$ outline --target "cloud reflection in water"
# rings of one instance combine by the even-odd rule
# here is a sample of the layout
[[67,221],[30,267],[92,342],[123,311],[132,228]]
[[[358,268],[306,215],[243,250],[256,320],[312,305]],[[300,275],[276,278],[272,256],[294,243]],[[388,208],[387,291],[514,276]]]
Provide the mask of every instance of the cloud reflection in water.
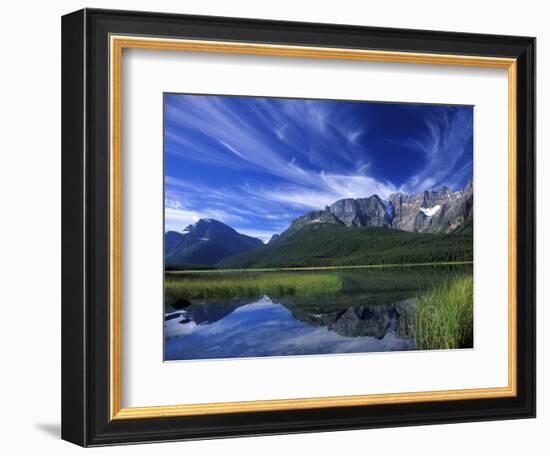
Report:
[[165,321],[165,361],[178,360],[301,355],[370,352],[398,351],[414,349],[414,341],[410,338],[401,338],[396,334],[395,325],[389,325],[386,333],[381,338],[365,336],[350,337],[339,334],[325,326],[309,324],[296,318],[288,308],[265,297],[260,300],[231,309],[217,321],[195,322],[190,311],[181,313],[192,320],[182,324],[182,318],[175,318]]

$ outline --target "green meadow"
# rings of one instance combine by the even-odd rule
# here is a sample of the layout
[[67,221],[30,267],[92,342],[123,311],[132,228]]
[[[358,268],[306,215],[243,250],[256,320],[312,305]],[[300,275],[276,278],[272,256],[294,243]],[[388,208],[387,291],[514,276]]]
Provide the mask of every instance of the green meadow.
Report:
[[167,275],[165,282],[166,299],[168,303],[173,299],[181,298],[189,300],[217,299],[248,298],[260,297],[266,295],[273,297],[292,296],[298,295],[302,296],[329,295],[337,294],[343,290],[342,274],[335,272],[322,272],[300,273],[286,272],[238,273],[223,273],[219,272],[215,274],[188,274],[183,276]]

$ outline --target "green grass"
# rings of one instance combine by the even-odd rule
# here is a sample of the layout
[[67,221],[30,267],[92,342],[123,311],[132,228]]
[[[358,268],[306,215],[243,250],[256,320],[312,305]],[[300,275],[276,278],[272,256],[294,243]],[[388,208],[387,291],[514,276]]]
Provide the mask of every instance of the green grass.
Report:
[[448,281],[434,288],[430,291],[420,294],[417,298],[417,303],[415,323],[415,340],[417,349],[445,349],[468,348],[473,347],[473,279],[472,275],[465,275]]
[[334,272],[294,273],[275,272],[271,273],[220,274],[215,277],[211,275],[200,275],[192,274],[181,277],[176,277],[166,274],[165,287],[166,302],[169,303],[176,299],[202,299],[217,298],[228,299],[238,297],[260,297],[267,294],[271,297],[294,296],[314,296],[336,294],[342,291],[343,283],[341,274]]
[[343,306],[366,305],[395,302],[412,297],[425,290],[430,290],[454,277],[471,273],[471,264],[455,264],[433,267],[354,267],[306,269],[264,270],[206,270],[166,272],[166,303],[170,305],[179,298],[190,301],[214,299],[222,300],[269,296],[275,298],[289,297],[293,303],[305,306],[338,308]]

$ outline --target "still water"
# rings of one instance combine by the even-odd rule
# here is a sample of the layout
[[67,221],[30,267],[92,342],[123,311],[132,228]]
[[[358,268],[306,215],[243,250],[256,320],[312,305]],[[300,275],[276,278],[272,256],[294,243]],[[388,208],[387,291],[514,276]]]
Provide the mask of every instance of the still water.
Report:
[[464,268],[434,268],[369,271],[343,271],[346,287],[339,295],[301,297],[297,296],[273,297],[267,296],[243,299],[219,299],[188,301],[176,308],[167,305],[164,318],[165,361],[182,360],[324,354],[398,351],[415,350],[414,325],[415,297],[421,291],[437,284],[456,273],[464,273]]

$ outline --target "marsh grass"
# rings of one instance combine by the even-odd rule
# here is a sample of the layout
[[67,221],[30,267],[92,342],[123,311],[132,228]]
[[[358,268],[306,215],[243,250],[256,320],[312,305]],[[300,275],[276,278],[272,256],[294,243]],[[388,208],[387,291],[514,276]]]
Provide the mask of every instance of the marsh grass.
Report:
[[468,348],[473,347],[473,278],[471,274],[451,279],[427,292],[420,294],[417,298],[417,303],[415,323],[415,340],[417,349],[445,349]]
[[341,274],[334,272],[308,273],[279,273],[253,274],[249,273],[233,274],[221,274],[214,276],[192,274],[181,277],[167,276],[165,282],[165,291],[167,304],[176,299],[206,299],[213,298],[222,299],[252,297],[260,297],[267,294],[271,297],[296,296],[315,296],[336,294],[342,291],[343,283]]

